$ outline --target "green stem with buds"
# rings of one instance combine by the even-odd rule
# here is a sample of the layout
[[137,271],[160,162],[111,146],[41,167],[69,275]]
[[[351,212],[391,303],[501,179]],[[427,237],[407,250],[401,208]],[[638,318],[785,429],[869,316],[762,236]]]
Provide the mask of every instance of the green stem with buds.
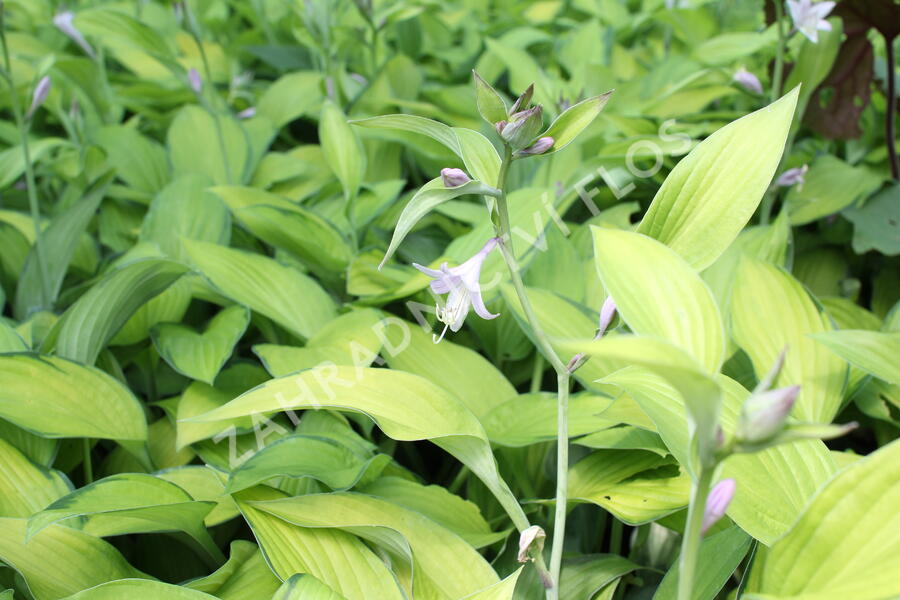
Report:
[[513,247],[509,214],[506,193],[508,170],[513,159],[511,149],[506,146],[500,169],[497,184],[500,194],[496,199],[498,222],[494,224],[499,241],[499,247],[509,270],[510,276],[525,317],[531,328],[534,340],[539,349],[556,372],[558,385],[557,478],[554,529],[553,527],[549,577],[547,595],[548,600],[557,600],[559,596],[559,585],[567,507],[568,435],[568,402],[570,378],[570,372],[552,347],[537,317],[528,297]]
[[693,483],[691,497],[679,561],[679,572],[677,600],[691,600],[699,550],[702,539],[702,523],[713,474],[715,467],[703,466],[697,478]]

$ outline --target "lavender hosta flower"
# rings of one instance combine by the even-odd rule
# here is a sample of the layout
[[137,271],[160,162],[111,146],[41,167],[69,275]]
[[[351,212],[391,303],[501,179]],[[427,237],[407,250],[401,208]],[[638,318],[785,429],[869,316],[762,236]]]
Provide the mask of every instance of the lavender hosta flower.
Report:
[[255,107],[249,107],[236,114],[238,119],[247,119],[251,118],[255,116],[257,111]]
[[189,84],[192,90],[197,94],[201,94],[203,84],[201,75],[197,69],[191,68],[188,72],[188,78]]
[[785,426],[788,416],[796,401],[800,390],[800,385],[795,385],[751,394],[744,403],[738,423],[737,436],[741,441],[756,444],[769,440],[779,433]]
[[523,563],[534,560],[533,555],[541,553],[543,549],[546,533],[540,526],[533,525],[521,532],[519,542],[519,548],[517,558],[518,562]]
[[93,59],[96,57],[94,50],[74,24],[74,19],[75,15],[70,11],[63,11],[54,16],[53,22],[56,27],[78,45],[80,46],[85,53]]
[[51,80],[49,76],[44,76],[39,81],[34,90],[31,104],[25,116],[25,120],[30,120],[38,109],[46,100],[49,94],[52,84]]
[[757,76],[742,67],[733,75],[733,81],[737,83],[747,90],[753,93],[759,94],[763,93],[762,85]]
[[481,295],[480,280],[481,269],[486,258],[499,242],[499,238],[491,238],[476,254],[458,266],[450,268],[444,263],[436,270],[413,263],[416,269],[434,279],[430,284],[431,290],[438,295],[448,294],[444,305],[436,304],[436,314],[439,321],[445,325],[439,337],[434,338],[435,343],[441,342],[448,328],[453,332],[457,332],[461,327],[470,309],[474,308],[477,315],[484,319],[494,319],[500,315],[488,312]]
[[441,170],[441,177],[444,187],[451,188],[458,187],[471,181],[470,177],[462,170],[457,168],[445,168]]
[[831,13],[836,3],[832,1],[825,1],[814,3],[810,0],[787,0],[788,8],[795,27],[798,31],[813,43],[818,43],[818,31],[831,31],[832,26],[825,18]]
[[774,184],[778,187],[789,187],[794,185],[798,185],[802,186],[805,182],[805,176],[809,169],[808,165],[804,164],[803,166],[789,169],[781,174]]
[[538,139],[535,143],[519,152],[520,155],[537,155],[542,154],[551,148],[555,141],[553,137],[546,136]]
[[704,534],[717,522],[725,515],[726,511],[734,496],[736,488],[736,481],[730,478],[719,481],[711,490],[707,500],[702,523],[702,534]]

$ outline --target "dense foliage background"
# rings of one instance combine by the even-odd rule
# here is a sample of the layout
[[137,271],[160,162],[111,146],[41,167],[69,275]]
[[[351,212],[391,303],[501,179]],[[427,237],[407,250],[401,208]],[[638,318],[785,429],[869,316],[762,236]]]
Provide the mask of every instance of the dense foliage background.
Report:
[[[485,203],[496,180],[443,197],[442,168],[490,172],[491,156],[466,154],[486,138],[503,150],[496,129],[479,115],[473,69],[510,104],[531,84],[546,125],[577,102],[614,90],[601,113],[559,152],[512,161],[507,180],[512,238],[533,308],[557,354],[591,356],[574,374],[569,410],[568,516],[560,598],[675,598],[678,554],[691,490],[696,415],[684,407],[686,370],[660,372],[650,349],[589,346],[610,291],[621,311],[606,337],[658,336],[696,358],[721,397],[721,442],[734,439],[741,404],[787,348],[779,386],[801,386],[791,421],[802,440],[728,458],[717,473],[738,483],[726,515],[703,538],[693,597],[878,599],[897,597],[900,397],[900,198],[893,121],[900,5],[891,0],[840,0],[814,38],[795,30],[787,7],[755,0],[450,0],[189,0],[185,2],[5,0],[0,131],[0,598],[440,599],[543,598],[539,569],[518,560],[517,510],[551,536],[556,488],[557,379],[496,251],[481,268],[482,295],[497,319],[470,318],[441,342],[429,277],[410,266],[466,262],[495,234]],[[392,258],[379,269],[402,211],[422,188],[437,199],[410,226]],[[860,426],[835,440],[824,424],[851,422]],[[416,115],[419,120],[365,120],[390,114]],[[614,235],[637,228],[644,242]]]

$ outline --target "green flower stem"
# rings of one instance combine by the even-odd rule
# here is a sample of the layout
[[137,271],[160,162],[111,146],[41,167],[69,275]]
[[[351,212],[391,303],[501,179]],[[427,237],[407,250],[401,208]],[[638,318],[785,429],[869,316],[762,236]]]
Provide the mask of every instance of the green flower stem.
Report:
[[92,449],[91,440],[90,438],[83,438],[83,468],[85,483],[85,485],[93,483],[94,480],[93,475],[93,470],[91,454]]
[[784,29],[784,21],[783,8],[780,0],[776,0],[773,4],[775,8],[775,16],[778,35],[778,39],[771,91],[771,101],[773,102],[781,97],[781,89],[783,76],[784,58],[786,39],[786,35]]
[[29,125],[24,118],[16,89],[7,41],[5,33],[5,21],[2,4],[0,6],[0,38],[5,68],[4,77],[7,81],[10,91],[10,103],[21,141],[25,170],[27,192],[30,212],[35,232],[35,238],[34,251],[40,276],[41,286],[40,306],[47,309],[51,300],[51,295],[49,279],[41,232],[41,217],[34,172],[28,141]]
[[678,600],[691,600],[699,549],[701,541],[702,523],[713,474],[715,467],[703,466],[699,475],[693,483],[691,497],[679,561]]
[[498,221],[495,225],[499,241],[499,247],[509,270],[510,276],[526,319],[530,325],[536,345],[557,373],[558,388],[557,479],[554,526],[553,530],[549,576],[547,598],[551,600],[557,600],[559,596],[559,585],[567,507],[568,435],[568,402],[570,374],[566,366],[553,349],[536,315],[528,297],[518,264],[514,254],[506,192],[508,170],[512,160],[511,150],[506,147],[497,183],[500,194],[496,199]]

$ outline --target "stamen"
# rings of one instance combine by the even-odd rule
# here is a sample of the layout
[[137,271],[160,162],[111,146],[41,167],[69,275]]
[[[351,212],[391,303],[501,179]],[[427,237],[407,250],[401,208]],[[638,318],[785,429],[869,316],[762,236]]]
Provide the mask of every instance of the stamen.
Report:
[[434,344],[438,344],[444,337],[446,333],[449,326],[449,323],[445,323],[445,325],[439,337],[435,334],[432,335],[433,341]]

